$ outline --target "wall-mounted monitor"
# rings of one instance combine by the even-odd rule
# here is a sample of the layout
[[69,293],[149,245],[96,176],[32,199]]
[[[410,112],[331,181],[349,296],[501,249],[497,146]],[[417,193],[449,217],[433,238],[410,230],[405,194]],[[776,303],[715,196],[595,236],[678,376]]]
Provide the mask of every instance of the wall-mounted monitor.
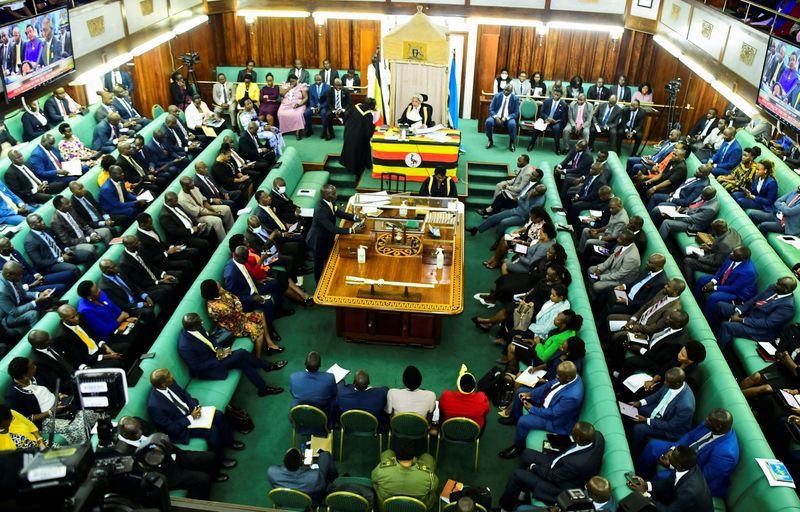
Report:
[[23,20],[0,26],[0,68],[5,89],[6,101],[11,101],[29,91],[53,81],[75,70],[68,13],[66,7]]
[[772,36],[769,42],[768,51],[763,65],[757,101],[758,105],[781,121],[787,124],[796,130],[800,132],[800,75],[797,70],[800,62],[800,47],[794,45]]

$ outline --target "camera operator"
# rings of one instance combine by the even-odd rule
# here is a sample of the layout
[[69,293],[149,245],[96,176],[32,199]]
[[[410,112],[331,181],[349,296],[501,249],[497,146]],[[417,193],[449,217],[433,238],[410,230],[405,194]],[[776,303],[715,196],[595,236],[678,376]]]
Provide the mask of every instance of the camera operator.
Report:
[[[210,485],[213,482],[219,483],[228,481],[229,475],[221,473],[216,455],[210,451],[186,451],[174,446],[168,435],[158,433],[145,437],[143,420],[126,415],[118,422],[118,439],[113,449],[124,456],[134,455],[136,469],[144,472],[156,471],[166,476],[170,490],[185,489],[189,498],[205,500],[209,499]],[[237,465],[235,460],[226,460],[220,466],[225,469],[231,469]]]

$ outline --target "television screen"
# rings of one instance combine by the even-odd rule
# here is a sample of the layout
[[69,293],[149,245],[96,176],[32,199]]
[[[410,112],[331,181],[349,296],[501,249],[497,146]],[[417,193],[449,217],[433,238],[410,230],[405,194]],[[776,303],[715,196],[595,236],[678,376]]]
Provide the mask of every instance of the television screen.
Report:
[[767,55],[764,62],[757,101],[757,104],[780,120],[788,124],[796,130],[800,132],[800,74],[798,74],[798,64],[800,60],[800,48],[775,37],[770,37]]
[[59,78],[75,69],[67,8],[63,8],[21,21],[14,22],[0,27],[0,49],[4,50],[0,56],[0,62],[7,101],[11,101],[30,90]]

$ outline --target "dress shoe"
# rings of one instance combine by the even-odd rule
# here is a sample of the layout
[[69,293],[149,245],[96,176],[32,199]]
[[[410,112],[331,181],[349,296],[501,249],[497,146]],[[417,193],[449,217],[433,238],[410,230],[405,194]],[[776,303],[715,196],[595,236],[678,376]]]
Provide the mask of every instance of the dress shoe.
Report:
[[274,317],[274,318],[278,318],[287,317],[295,314],[295,310],[290,308],[280,308],[275,312]]
[[264,397],[270,395],[274,395],[282,393],[285,390],[281,387],[272,387],[268,386],[258,391],[258,397]]
[[479,208],[475,210],[479,215],[483,216],[487,215],[487,211],[486,208]]
[[239,451],[244,450],[246,447],[245,443],[244,443],[240,441],[233,441],[233,442],[230,446],[231,449]]
[[328,138],[327,134],[323,133],[320,136],[320,138],[324,140],[328,140]]
[[470,227],[465,229],[473,236],[477,235],[478,233],[478,228],[476,227]]
[[314,306],[315,304],[313,297],[309,297],[305,299],[304,299],[301,305],[305,308],[310,308]]
[[498,421],[500,424],[508,426],[514,425],[516,424],[516,420],[512,417],[508,416],[504,416],[500,418],[499,417]]
[[558,148],[555,149],[555,154],[557,155],[561,155],[564,153]]
[[268,331],[271,339],[275,342],[278,342],[282,340],[281,336],[279,334],[276,329],[270,325],[269,326]]
[[222,469],[231,469],[237,467],[238,463],[235,459],[224,459],[221,464]]
[[216,475],[213,480],[216,483],[223,483],[228,481],[229,480],[229,476],[225,474],[221,473],[217,475]]
[[515,445],[502,451],[498,454],[500,458],[507,459],[512,459],[517,457],[521,454],[523,450]]
[[491,326],[487,326],[479,321],[479,317],[475,316],[474,315],[471,319],[474,324],[475,324],[477,328],[484,332],[489,332],[491,328]]
[[275,371],[279,370],[283,368],[288,364],[288,360],[281,360],[274,362],[269,366],[264,370],[266,371]]
[[278,354],[284,352],[285,348],[283,347],[277,346],[276,348],[268,347],[265,350],[267,356],[272,356],[270,355]]
[[534,147],[534,143],[532,142],[530,143],[529,143],[527,147],[527,151],[533,151]]
[[515,144],[511,143],[513,144],[509,144],[509,151],[514,152],[516,148]]
[[489,140],[486,146],[486,149],[490,149],[494,147],[493,141]]

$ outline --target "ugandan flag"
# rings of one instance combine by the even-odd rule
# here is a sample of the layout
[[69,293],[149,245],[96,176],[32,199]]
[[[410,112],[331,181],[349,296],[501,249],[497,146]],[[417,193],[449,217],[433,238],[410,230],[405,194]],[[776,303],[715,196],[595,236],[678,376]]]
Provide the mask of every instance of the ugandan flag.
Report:
[[386,124],[388,119],[386,113],[386,109],[383,94],[381,79],[380,61],[378,61],[373,63],[375,80],[373,82],[373,87],[372,96],[375,100],[378,114],[375,124],[380,125]]

